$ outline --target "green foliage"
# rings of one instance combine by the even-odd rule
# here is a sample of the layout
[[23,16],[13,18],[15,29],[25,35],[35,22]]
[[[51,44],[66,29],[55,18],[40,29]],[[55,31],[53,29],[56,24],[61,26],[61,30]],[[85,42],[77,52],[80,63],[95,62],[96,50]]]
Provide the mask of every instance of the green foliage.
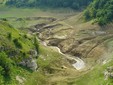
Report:
[[20,48],[21,49],[22,49],[22,45],[19,41],[18,39],[14,39],[13,41],[16,47]]
[[0,77],[3,73],[4,74],[3,68],[4,67],[0,66]]
[[92,1],[94,0],[8,0],[6,3],[6,5],[20,7],[38,7],[40,6],[43,7],[41,6],[45,7],[43,6],[48,7],[69,7],[75,9],[79,9],[84,6],[86,6]]
[[90,14],[88,10],[85,10],[84,15],[85,20],[89,20],[90,18]]
[[10,31],[7,35],[8,39],[11,40],[12,38],[12,33]]
[[113,13],[113,9],[112,11],[113,7],[113,0],[94,0],[85,11],[84,14],[85,20],[88,20],[95,19],[96,22],[100,25],[106,25],[106,24],[111,22],[113,19],[113,15],[112,17]]
[[2,18],[3,21],[7,21],[7,19],[6,18]]
[[9,58],[8,57],[4,52],[0,52],[0,73],[5,76],[7,77],[11,77],[13,70],[13,63],[11,59]]
[[39,44],[36,36],[35,35],[34,41],[34,45],[36,49],[37,53],[39,53]]
[[[33,42],[34,40],[33,36],[29,34],[29,35],[26,34],[21,32],[17,29],[14,28],[7,23],[7,21],[1,20],[0,23],[0,85],[16,85],[19,83],[16,80],[16,76],[21,74],[19,73],[21,73],[22,77],[25,76],[29,76],[24,73],[27,73],[32,74],[30,73],[29,73],[28,69],[27,69],[23,67],[23,68],[18,65],[19,63],[27,58],[31,57],[35,57],[33,55],[29,53],[32,50],[30,49],[35,49],[35,46]],[[38,46],[38,41],[35,41],[36,46]],[[38,47],[36,47],[37,49],[38,51]],[[23,70],[23,72],[20,71]],[[17,70],[18,68],[18,72]]]

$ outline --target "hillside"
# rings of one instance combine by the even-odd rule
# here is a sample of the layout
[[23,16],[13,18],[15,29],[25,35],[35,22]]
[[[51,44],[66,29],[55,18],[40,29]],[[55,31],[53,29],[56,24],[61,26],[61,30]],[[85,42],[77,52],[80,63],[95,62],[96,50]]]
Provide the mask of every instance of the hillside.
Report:
[[[55,0],[7,0],[7,2],[1,2],[0,7],[0,73],[1,71],[0,78],[0,85],[113,85],[113,31],[112,16],[111,18],[112,12],[112,0],[95,0],[90,4],[90,0]],[[90,5],[85,9],[84,9],[89,3]],[[74,6],[74,9],[70,9]],[[74,10],[78,8],[80,10]]]
[[92,20],[93,18],[94,22],[96,22],[100,25],[106,25],[108,23],[112,22],[113,18],[112,14],[113,16],[113,9],[112,11],[113,7],[113,0],[106,0],[108,1],[104,0],[94,0],[88,7],[85,11],[84,15],[86,20]]
[[[40,73],[33,73],[32,77],[26,81],[26,84],[33,85],[32,81],[35,84],[40,83],[41,85],[45,83],[48,85],[54,84],[56,85],[60,84],[61,85],[69,85],[70,83],[73,85],[77,84],[78,85],[87,85],[88,83],[84,81],[89,81],[89,85],[93,83],[93,81],[96,76],[97,82],[93,84],[96,85],[100,84],[98,80],[99,77],[102,82],[101,83],[101,84],[109,82],[111,83],[111,79],[106,80],[108,81],[104,81],[104,71],[107,67],[112,66],[112,48],[113,38],[112,32],[113,34],[112,26],[113,28],[112,24],[102,27],[97,24],[92,24],[92,22],[82,22],[82,13],[80,12],[74,14],[70,16],[71,15],[66,15],[65,17],[61,17],[61,14],[65,14],[63,13],[59,13],[57,17],[53,14],[51,12],[51,17],[44,16],[43,15],[47,13],[47,10],[46,12],[42,14],[43,18],[38,16],[40,16],[40,10],[38,14],[37,12],[37,17],[32,17],[14,18],[15,17],[10,18],[6,18],[7,22],[8,23],[24,32],[27,32],[33,34],[37,34],[38,32],[38,36],[37,36],[40,40],[40,44],[41,48],[40,51],[40,55],[38,59],[38,64],[40,67],[41,71],[38,72]],[[79,72],[79,71],[72,67],[72,66],[74,62],[73,60],[68,60],[65,56],[58,53],[56,49],[53,50],[53,48],[49,47],[48,46],[52,46],[56,46],[60,48],[63,53],[76,57],[76,56],[83,60],[85,62],[86,68]],[[41,80],[44,80],[40,82],[38,80],[34,81],[36,76],[37,79],[38,78],[40,77],[36,74],[46,75],[46,80],[42,75]],[[47,58],[47,60],[45,63],[45,58]],[[64,69],[61,69],[63,65]],[[63,59],[63,61],[61,57],[65,58]],[[47,46],[44,44],[47,43]],[[93,74],[90,77],[89,75]],[[49,78],[49,81],[45,81],[48,80]],[[94,69],[91,68],[93,67]]]
[[[86,68],[87,70],[85,75],[81,76],[78,78],[70,78],[70,81],[71,85],[102,85],[100,84],[104,85],[108,84],[112,85],[112,78],[111,78],[107,76],[107,80],[103,80],[105,79],[104,73],[108,67],[111,67],[112,69],[112,65],[113,51],[112,53],[113,47],[112,48],[113,42],[113,25],[111,24],[109,24],[103,27],[102,25],[102,27],[97,24],[92,24],[92,21],[87,22],[83,22],[81,16],[82,18],[82,13],[78,13],[78,14],[72,16],[64,19],[60,21],[53,22],[46,25],[45,23],[35,25],[34,27],[30,28],[30,30],[34,33],[37,32],[39,32],[39,39],[47,43],[48,46],[56,46],[60,48],[63,53],[72,55],[81,59],[85,62]],[[70,85],[65,82],[64,84],[62,80],[62,84],[61,82],[60,85]],[[35,30],[31,30],[33,28],[35,28]],[[55,84],[58,85],[59,83],[59,82]],[[110,71],[113,72],[113,70]],[[110,61],[112,62],[109,62]]]
[[[40,40],[38,41],[36,37],[37,33],[29,33],[27,28],[27,30],[19,30],[24,26],[20,24],[24,23],[23,22],[24,19],[25,21],[30,23],[26,23],[26,27],[25,28],[28,27],[36,23],[42,23],[40,22],[46,23],[50,23],[55,20],[56,20],[55,18],[45,17],[36,17],[18,18],[11,17],[9,18],[1,18],[0,25],[0,32],[1,30],[0,37],[0,59],[1,63],[0,64],[0,73],[1,71],[0,78],[0,84],[7,85],[17,85],[21,84],[30,85],[35,85],[37,84],[42,85],[54,83],[57,81],[61,82],[63,80],[55,80],[48,82],[48,79],[55,78],[56,75],[60,75],[58,76],[66,80],[70,77],[75,76],[79,76],[79,72],[75,71],[75,67],[74,69],[71,65],[71,59],[68,59],[58,52],[56,48],[53,48],[45,46],[40,42]],[[20,27],[19,28],[17,24],[21,25]],[[17,29],[13,27],[17,27],[19,29]],[[31,23],[31,19],[32,21],[34,23]],[[18,23],[21,22],[22,20],[22,23]],[[69,75],[65,74],[68,73]],[[65,68],[67,69],[62,69]],[[15,24],[14,22],[15,20]],[[38,72],[37,70],[38,68]],[[73,74],[74,72],[74,75]]]
[[[1,54],[0,62],[1,60],[0,65],[0,69],[1,73],[0,74],[0,79],[1,77],[2,79],[2,77],[6,79],[10,77],[12,77],[13,73],[13,70],[15,70],[16,66],[19,65],[32,70],[36,70],[37,69],[37,65],[36,62],[33,61],[38,57],[38,53],[39,53],[37,49],[39,48],[36,49],[37,46],[38,48],[38,44],[36,40],[34,44],[32,41],[32,40],[36,39],[31,35],[29,35],[25,34],[14,28],[5,21],[1,20],[0,21],[0,56]],[[3,81],[2,80],[1,78],[1,80],[2,82],[0,82],[0,84],[5,82]]]

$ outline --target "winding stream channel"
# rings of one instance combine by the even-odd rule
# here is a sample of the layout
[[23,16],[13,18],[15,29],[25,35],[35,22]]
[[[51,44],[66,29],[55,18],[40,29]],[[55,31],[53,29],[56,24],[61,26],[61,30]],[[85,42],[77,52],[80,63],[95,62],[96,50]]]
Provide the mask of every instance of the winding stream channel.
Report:
[[68,59],[75,61],[76,62],[72,64],[73,67],[78,70],[81,70],[85,68],[85,62],[81,59],[78,57],[73,56],[66,54],[62,53],[60,49],[60,48],[53,46],[47,46],[46,42],[42,42],[44,46],[51,47],[49,48],[57,49],[57,51]]

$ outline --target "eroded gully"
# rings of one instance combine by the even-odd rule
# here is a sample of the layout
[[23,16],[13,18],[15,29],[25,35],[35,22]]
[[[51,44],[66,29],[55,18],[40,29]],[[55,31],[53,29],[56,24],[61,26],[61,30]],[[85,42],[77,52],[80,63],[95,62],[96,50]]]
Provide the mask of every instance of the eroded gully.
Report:
[[85,62],[81,59],[78,57],[73,56],[66,54],[62,53],[60,49],[61,48],[59,48],[55,46],[49,46],[45,43],[47,42],[42,42],[43,45],[49,47],[53,49],[56,49],[57,51],[68,59],[75,61],[76,62],[71,65],[77,70],[81,70],[85,68]]

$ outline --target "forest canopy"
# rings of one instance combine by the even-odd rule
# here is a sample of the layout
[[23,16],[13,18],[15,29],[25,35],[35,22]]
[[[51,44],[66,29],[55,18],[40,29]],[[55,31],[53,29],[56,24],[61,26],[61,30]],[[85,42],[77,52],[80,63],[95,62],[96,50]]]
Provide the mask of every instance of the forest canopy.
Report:
[[43,7],[41,6],[46,7],[52,7],[56,8],[61,7],[67,7],[75,9],[79,9],[83,7],[88,5],[91,1],[94,1],[92,0],[8,0],[6,3],[6,5],[20,7],[39,7],[39,6]]
[[86,21],[91,20],[92,20],[93,18],[94,22],[96,22],[100,25],[106,25],[106,24],[111,22],[113,19],[113,0],[94,0],[88,7],[85,11],[84,14],[85,20],[88,20]]

